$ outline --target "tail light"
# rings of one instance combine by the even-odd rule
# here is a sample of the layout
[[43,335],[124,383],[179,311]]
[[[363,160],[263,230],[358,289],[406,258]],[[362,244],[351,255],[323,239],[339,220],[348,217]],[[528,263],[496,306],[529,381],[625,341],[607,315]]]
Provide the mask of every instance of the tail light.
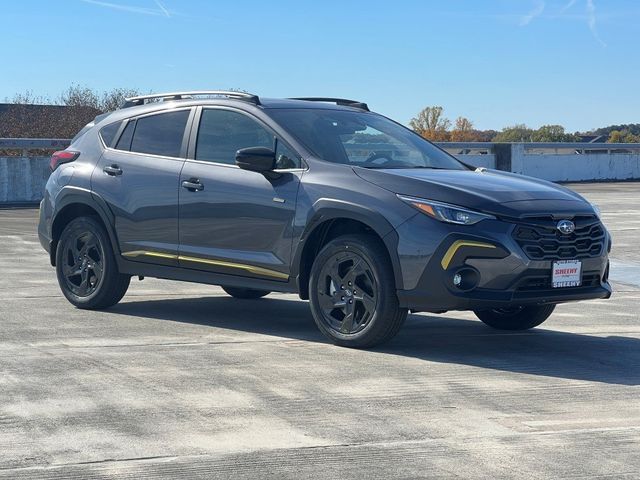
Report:
[[71,162],[75,160],[80,156],[80,152],[74,151],[64,150],[62,151],[58,151],[54,152],[50,160],[50,167],[51,171],[53,171],[62,164]]

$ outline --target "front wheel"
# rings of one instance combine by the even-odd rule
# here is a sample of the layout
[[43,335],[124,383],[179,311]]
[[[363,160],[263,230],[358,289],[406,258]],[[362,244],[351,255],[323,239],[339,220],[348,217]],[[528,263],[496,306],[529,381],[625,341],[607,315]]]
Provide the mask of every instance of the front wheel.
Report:
[[316,258],[311,271],[309,288],[311,309],[315,322],[322,333],[334,343],[341,346],[361,348],[371,347],[390,340],[398,332],[407,316],[407,310],[399,307],[392,268],[386,249],[376,237],[365,235],[345,235],[329,242],[320,252]]
[[529,306],[522,306],[478,311],[474,311],[475,315],[484,323],[494,328],[504,330],[525,330],[533,328],[541,324],[551,315],[556,306],[550,303],[549,305]]

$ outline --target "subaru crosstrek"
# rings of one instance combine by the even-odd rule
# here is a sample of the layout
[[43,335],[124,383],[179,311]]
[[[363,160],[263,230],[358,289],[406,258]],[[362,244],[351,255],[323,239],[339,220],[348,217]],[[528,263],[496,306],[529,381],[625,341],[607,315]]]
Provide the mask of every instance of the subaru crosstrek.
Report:
[[335,98],[265,99],[241,92],[199,91],[132,97],[118,111],[97,117],[75,137],[69,147],[51,156],[51,173],[40,209],[39,238],[49,255],[63,293],[72,304],[83,309],[104,309],[117,303],[125,294],[132,276],[161,278],[219,285],[232,297],[255,300],[273,291],[295,292],[309,301],[317,327],[335,344],[354,347],[369,347],[390,339],[398,332],[409,310],[439,313],[451,310],[471,310],[488,326],[519,331],[540,325],[561,302],[610,297],[607,261],[612,242],[596,208],[578,194],[557,184],[501,171],[476,168],[465,164],[398,123],[370,111],[365,103]]

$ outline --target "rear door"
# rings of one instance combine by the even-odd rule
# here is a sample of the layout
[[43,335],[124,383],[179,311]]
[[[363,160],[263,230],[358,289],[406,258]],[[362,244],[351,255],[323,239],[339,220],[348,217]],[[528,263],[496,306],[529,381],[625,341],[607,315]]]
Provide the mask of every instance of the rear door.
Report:
[[192,108],[182,108],[150,114],[130,119],[120,126],[119,131],[107,147],[92,177],[92,189],[105,200],[115,216],[116,233],[122,255],[131,260],[168,265],[178,265],[178,223],[179,177],[186,154],[188,137],[186,133],[193,112]]
[[[180,266],[187,268],[272,280],[286,281],[289,277],[292,242],[292,232],[298,188],[303,170],[299,155],[263,123],[247,113],[227,108],[201,107],[194,122],[189,154],[181,175],[180,202]],[[275,148],[279,168],[276,173],[265,174],[243,170],[235,166],[235,154],[240,148],[259,147]],[[199,185],[198,189],[188,188],[194,184]]]

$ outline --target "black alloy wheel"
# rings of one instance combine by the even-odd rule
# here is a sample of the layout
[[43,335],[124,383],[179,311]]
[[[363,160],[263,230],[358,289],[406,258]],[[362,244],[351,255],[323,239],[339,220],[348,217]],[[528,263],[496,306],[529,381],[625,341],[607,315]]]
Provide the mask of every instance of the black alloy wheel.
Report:
[[119,273],[118,267],[108,234],[98,219],[94,217],[79,217],[72,220],[64,229],[58,241],[56,251],[56,273],[61,290],[67,299],[78,308],[89,309],[103,309],[118,303],[127,291],[130,281],[130,276]]
[[375,313],[377,304],[377,283],[371,267],[363,257],[354,251],[334,253],[327,261],[321,271],[317,287],[317,292],[322,314],[322,318],[326,326],[342,334],[354,334],[364,329]]
[[97,289],[103,278],[104,268],[103,269],[104,253],[104,248],[93,233],[89,231],[78,231],[66,238],[63,246],[62,261],[63,259],[62,271],[67,288],[73,293],[79,297],[88,297]]
[[323,334],[335,344],[348,347],[361,348],[371,347],[388,341],[397,334],[407,316],[407,309],[400,308],[396,291],[395,279],[388,252],[381,240],[373,235],[361,234],[339,236],[328,242],[317,255],[311,269],[309,285],[310,304],[315,323]]

